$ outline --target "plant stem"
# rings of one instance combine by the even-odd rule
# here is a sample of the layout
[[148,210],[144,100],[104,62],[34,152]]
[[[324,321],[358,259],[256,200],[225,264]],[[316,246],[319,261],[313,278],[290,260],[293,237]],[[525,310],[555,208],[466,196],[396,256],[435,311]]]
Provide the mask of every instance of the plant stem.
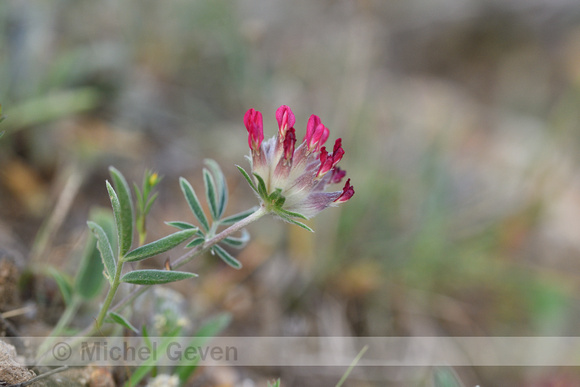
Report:
[[335,387],[341,387],[342,385],[346,380],[351,372],[360,360],[364,354],[368,349],[368,345],[365,345],[351,363],[346,371]]
[[100,329],[108,311],[113,300],[117,290],[120,284],[120,280],[123,264],[124,263],[122,257],[118,257],[117,265],[114,278],[109,289],[107,296],[102,306],[99,314],[96,320],[95,324],[96,330]]
[[212,247],[227,237],[245,227],[251,223],[259,219],[268,212],[264,207],[260,207],[252,214],[232,225],[218,234],[214,236],[198,247],[184,254],[173,262],[172,267],[178,268],[184,265],[190,261],[196,256],[207,251]]

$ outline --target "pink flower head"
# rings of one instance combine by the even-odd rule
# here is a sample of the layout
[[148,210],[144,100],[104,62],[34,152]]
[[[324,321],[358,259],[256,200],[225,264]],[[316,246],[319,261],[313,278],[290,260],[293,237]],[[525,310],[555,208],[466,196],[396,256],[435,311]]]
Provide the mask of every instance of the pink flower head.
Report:
[[254,152],[259,153],[262,142],[264,137],[263,132],[263,125],[262,114],[258,111],[251,108],[246,113],[244,117],[244,123],[246,127],[249,134],[248,141],[250,149]]
[[296,147],[296,136],[294,127],[295,117],[289,107],[283,105],[275,112],[279,128],[278,135],[263,142],[262,119],[261,114],[253,109],[249,110],[243,118],[249,133],[249,142],[252,153],[252,171],[254,179],[240,168],[249,183],[261,200],[262,206],[285,220],[307,228],[309,228],[295,219],[308,219],[329,206],[335,206],[348,200],[355,194],[349,178],[343,189],[335,191],[325,191],[328,186],[340,183],[347,173],[337,166],[345,154],[341,139],[337,139],[330,154],[324,145],[329,136],[329,129],[324,126],[318,116],[312,115],[308,122],[304,139],[300,145]]

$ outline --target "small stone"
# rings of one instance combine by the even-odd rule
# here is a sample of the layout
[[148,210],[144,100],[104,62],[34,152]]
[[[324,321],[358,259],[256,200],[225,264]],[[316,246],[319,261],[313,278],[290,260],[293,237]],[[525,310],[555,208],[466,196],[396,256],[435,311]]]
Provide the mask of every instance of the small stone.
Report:
[[15,347],[0,340],[0,381],[10,384],[18,384],[29,380],[36,376],[35,373],[23,366],[16,361],[16,352]]

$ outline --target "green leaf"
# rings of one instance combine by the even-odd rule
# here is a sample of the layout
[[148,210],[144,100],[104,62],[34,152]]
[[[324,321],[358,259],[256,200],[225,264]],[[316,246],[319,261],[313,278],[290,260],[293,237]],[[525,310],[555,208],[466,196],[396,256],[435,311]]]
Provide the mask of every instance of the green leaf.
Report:
[[[122,228],[121,224],[122,220],[121,219],[122,215],[121,212],[121,208],[118,196],[111,184],[106,180],[106,185],[109,195],[114,216],[115,221],[115,225],[117,232],[117,240],[120,241],[122,237]],[[117,255],[120,255],[120,251],[117,251]]]
[[257,194],[259,194],[258,190],[248,173],[242,167],[238,165],[235,165],[242,174],[250,186],[256,193]]
[[140,285],[149,285],[164,284],[194,277],[197,277],[197,274],[186,272],[177,271],[159,270],[147,269],[149,270],[137,270],[129,272],[121,278],[122,282]]
[[463,383],[459,379],[455,373],[451,368],[436,368],[433,373],[433,383],[434,387],[464,387]]
[[250,234],[244,229],[242,229],[241,233],[242,233],[241,237],[226,237],[222,242],[232,247],[239,248],[243,248],[247,243],[250,239]]
[[212,176],[208,170],[204,168],[203,173],[205,189],[206,199],[208,203],[211,215],[214,220],[218,218],[218,200],[216,196],[216,190],[215,183]]
[[264,181],[262,177],[259,175],[255,173],[252,174],[256,177],[256,178],[258,182],[258,192],[261,198],[263,198],[263,199],[268,197],[268,194],[266,186]]
[[48,267],[47,274],[51,276],[55,281],[63,297],[64,301],[66,305],[70,305],[72,300],[73,292],[73,287],[69,278],[59,271],[53,267]]
[[[104,276],[100,275],[96,275],[96,273],[102,273],[104,268],[100,253],[97,247],[97,238],[91,233],[89,233],[81,258],[78,271],[75,277],[74,290],[82,298],[86,300],[92,299],[98,296],[102,287]],[[114,241],[115,226],[113,218],[109,210],[98,209],[91,211],[89,218],[101,226],[110,241]]]
[[137,334],[139,334],[139,332],[137,328],[132,325],[129,321],[122,316],[114,312],[109,312],[108,314],[108,318],[113,322],[118,324],[130,330],[131,330]]
[[175,227],[181,230],[193,229],[198,230],[198,227],[190,223],[181,221],[170,221],[164,223],[170,226]]
[[311,232],[314,232],[314,230],[305,224],[301,222],[297,221],[282,213],[276,212],[277,215],[284,220],[290,223],[294,224],[307,230]]
[[180,180],[180,184],[182,191],[191,210],[203,229],[207,232],[209,229],[209,224],[207,218],[197,197],[194,190],[190,184],[185,178],[181,177]]
[[94,222],[88,220],[87,224],[89,228],[93,233],[97,240],[97,249],[99,250],[105,271],[107,277],[110,283],[112,284],[116,271],[116,261],[113,252],[111,244],[103,228]]
[[205,242],[205,238],[201,237],[194,239],[185,246],[187,248],[191,248],[202,244]]
[[195,235],[197,231],[196,229],[187,229],[169,235],[156,241],[150,243],[137,248],[126,254],[122,259],[126,262],[130,262],[143,260],[157,255],[167,251],[175,247],[181,243]]
[[280,381],[280,379],[276,379],[278,380],[273,381],[271,385],[270,381],[267,382],[267,387],[279,387],[281,386]]
[[276,210],[277,213],[281,213],[289,217],[296,217],[301,219],[308,220],[308,218],[302,214],[295,212],[293,212],[280,208]]
[[146,324],[143,324],[141,330],[143,339],[144,339],[145,344],[147,347],[152,348],[152,343],[150,339],[150,337],[147,326]]
[[212,247],[212,249],[225,263],[232,267],[236,269],[240,269],[242,268],[242,264],[219,245],[216,245]]
[[119,240],[120,256],[124,255],[131,249],[133,238],[133,206],[130,188],[121,172],[111,166],[109,169],[117,194],[120,206],[119,218],[117,220],[117,225],[119,232]]
[[[202,326],[195,334],[192,340],[188,343],[187,348],[197,348],[206,346],[212,338],[216,336],[228,326],[231,320],[231,315],[226,313],[217,316],[211,319]],[[182,359],[180,363],[173,372],[173,374],[178,376],[183,386],[184,385],[196,369],[199,361],[199,357],[196,357],[193,361],[188,359]]]
[[203,160],[210,170],[214,177],[217,192],[218,196],[218,207],[217,218],[221,217],[225,211],[227,204],[228,198],[228,194],[227,183],[224,175],[218,163],[211,159]]
[[365,345],[359,352],[355,358],[353,360],[335,387],[341,387],[347,379],[354,368],[358,363],[366,351],[368,350],[369,346]]
[[254,206],[254,207],[231,216],[225,218],[221,220],[220,219],[220,224],[224,225],[228,225],[233,224],[247,217],[257,211],[259,207],[258,206]]

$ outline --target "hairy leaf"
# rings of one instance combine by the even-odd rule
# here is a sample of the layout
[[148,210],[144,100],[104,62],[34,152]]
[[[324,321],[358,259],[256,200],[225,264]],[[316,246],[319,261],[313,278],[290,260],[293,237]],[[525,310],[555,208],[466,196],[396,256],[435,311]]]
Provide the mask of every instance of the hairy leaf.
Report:
[[189,182],[185,178],[181,177],[180,180],[180,185],[183,193],[189,206],[197,220],[199,221],[200,225],[205,231],[209,231],[209,225],[208,220],[197,197],[194,190]]
[[290,217],[296,217],[302,219],[307,220],[308,218],[302,214],[295,212],[290,211],[280,208],[275,211],[278,213],[280,213]]
[[228,245],[239,249],[244,247],[250,239],[250,234],[244,229],[240,232],[243,234],[239,237],[230,237],[232,236],[226,237],[223,241],[223,243]]
[[113,322],[118,324],[130,330],[131,330],[137,334],[139,334],[139,332],[137,328],[132,325],[129,321],[122,316],[114,312],[109,312],[108,314],[108,318]]
[[238,169],[242,174],[250,186],[256,193],[257,194],[259,194],[258,190],[256,186],[247,172],[241,166],[237,165],[236,166]]
[[208,170],[204,168],[203,173],[205,189],[206,199],[208,203],[211,215],[214,220],[218,218],[218,211],[219,213],[218,204],[218,200],[216,196],[216,190],[215,183],[213,178]]
[[285,213],[276,212],[279,217],[288,222],[294,224],[311,232],[314,232],[314,230],[305,224],[294,219],[284,214]]
[[267,198],[268,196],[267,189],[264,181],[262,177],[256,173],[254,173],[254,175],[256,178],[258,182],[258,192],[261,198]]
[[240,261],[239,261],[231,255],[219,245],[216,245],[212,247],[212,249],[225,263],[232,267],[236,269],[241,269],[242,265]]
[[164,284],[194,277],[197,277],[197,274],[187,272],[149,269],[151,270],[137,270],[129,272],[121,278],[122,282],[141,285],[149,285]]
[[[97,248],[97,240],[93,233],[89,233],[80,261],[78,272],[75,277],[74,288],[75,292],[80,295],[83,299],[88,300],[92,299],[99,295],[102,287],[104,276],[100,275],[96,275],[96,273],[103,273],[104,267],[99,250]],[[89,219],[100,225],[111,242],[114,242],[115,227],[113,218],[109,211],[101,210],[91,211]],[[115,251],[114,246],[111,251]]]
[[203,160],[210,170],[214,177],[217,192],[218,196],[218,207],[217,218],[221,218],[226,209],[228,198],[228,194],[227,183],[224,175],[218,163],[211,159]]
[[190,223],[181,221],[170,221],[165,223],[170,226],[175,227],[181,230],[193,229],[198,230],[198,227]]
[[109,281],[112,284],[116,271],[116,261],[113,252],[111,244],[103,228],[94,222],[88,220],[87,224],[89,228],[93,233],[97,240],[97,247],[100,253],[104,268]]
[[133,206],[130,188],[123,175],[115,168],[111,166],[109,169],[117,194],[120,207],[119,216],[117,220],[117,224],[119,231],[119,247],[121,256],[127,253],[131,249],[133,238]]
[[199,237],[194,239],[186,245],[186,248],[191,248],[202,244],[205,242],[205,238],[201,237]]
[[143,260],[157,255],[170,250],[191,237],[196,234],[197,230],[195,229],[187,229],[169,235],[156,241],[150,243],[137,248],[126,254],[122,259],[126,262],[130,262]]

